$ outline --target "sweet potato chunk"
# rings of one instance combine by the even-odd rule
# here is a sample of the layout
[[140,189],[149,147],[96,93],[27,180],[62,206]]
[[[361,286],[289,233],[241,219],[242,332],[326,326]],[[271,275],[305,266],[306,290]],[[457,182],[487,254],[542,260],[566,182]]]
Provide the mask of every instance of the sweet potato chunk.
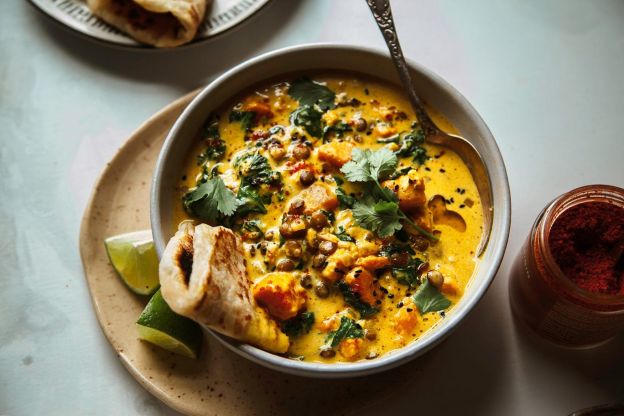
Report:
[[335,253],[328,257],[327,264],[320,274],[326,281],[334,282],[342,278],[355,262],[356,254],[348,248],[338,248]]
[[370,305],[375,305],[376,301],[381,297],[381,292],[372,274],[367,270],[361,267],[355,267],[345,277],[344,281],[349,287],[352,292],[357,293],[362,301]]
[[390,260],[386,257],[375,256],[371,255],[372,256],[368,256],[359,258],[356,262],[356,266],[359,266],[371,271],[372,271],[386,267],[390,265]]
[[345,359],[350,360],[354,360],[359,358],[362,344],[363,340],[359,338],[350,338],[342,341],[339,346],[339,352]]
[[318,156],[319,160],[327,162],[335,167],[339,168],[352,159],[351,157],[353,146],[350,142],[339,142],[333,141],[319,146],[318,151]]
[[406,175],[402,176],[395,180],[388,180],[383,182],[382,186],[386,187],[396,194],[399,200],[399,205],[402,210],[406,211],[410,211],[424,206],[426,202],[425,189],[424,181],[418,177],[416,171],[411,171]]
[[279,272],[269,273],[254,285],[253,290],[253,294],[255,299],[261,306],[265,308],[272,317],[282,320],[288,319],[294,317],[304,305],[306,301],[305,291],[297,282],[292,273]]
[[338,205],[338,200],[335,193],[329,185],[322,182],[317,182],[302,191],[299,196],[304,202],[304,214],[309,215],[321,209],[328,211],[334,210]]
[[457,295],[460,291],[459,285],[458,284],[456,280],[452,277],[448,276],[444,276],[444,279],[440,289],[441,292],[448,295]]
[[246,111],[256,112],[256,120],[264,117],[269,118],[273,117],[273,114],[271,110],[271,106],[267,103],[260,101],[251,101],[243,104],[243,110]]
[[417,328],[420,323],[420,314],[416,306],[410,297],[407,297],[402,300],[403,307],[398,310],[394,317],[395,330],[402,336],[409,336]]

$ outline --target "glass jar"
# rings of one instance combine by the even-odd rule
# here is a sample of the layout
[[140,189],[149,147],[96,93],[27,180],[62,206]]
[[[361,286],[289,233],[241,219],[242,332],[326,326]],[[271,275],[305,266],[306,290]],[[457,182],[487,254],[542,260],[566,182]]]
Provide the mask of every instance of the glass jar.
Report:
[[515,317],[544,339],[559,345],[575,348],[587,348],[599,345],[607,341],[624,329],[624,296],[589,292],[580,288],[562,272],[552,256],[549,246],[549,237],[552,226],[563,212],[574,206],[591,202],[609,203],[624,208],[624,189],[606,185],[591,185],[575,189],[562,195],[549,204],[538,216],[523,247],[512,265],[509,288],[511,305]]

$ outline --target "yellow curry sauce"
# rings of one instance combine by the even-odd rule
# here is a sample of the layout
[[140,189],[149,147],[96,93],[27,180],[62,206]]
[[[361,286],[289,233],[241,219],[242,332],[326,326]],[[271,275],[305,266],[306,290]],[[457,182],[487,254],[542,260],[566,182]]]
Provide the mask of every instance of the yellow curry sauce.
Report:
[[[257,296],[256,300],[282,325],[308,323],[290,335],[289,356],[306,361],[337,362],[371,359],[408,344],[435,325],[461,296],[476,265],[475,251],[482,234],[482,208],[476,187],[466,166],[456,154],[443,148],[423,143],[411,149],[406,148],[406,135],[420,133],[408,101],[398,89],[383,82],[353,74],[316,74],[310,79],[294,76],[282,82],[266,83],[226,104],[209,118],[184,166],[176,195],[175,224],[187,219],[228,226],[239,232],[243,238],[248,277],[256,285],[270,272],[290,278],[290,302],[285,309],[270,304],[276,298]],[[344,201],[329,203],[330,210],[318,209],[313,212],[299,206],[303,191],[314,194],[302,197],[312,207],[323,202],[316,191],[326,189],[333,195],[341,187],[348,203],[365,200],[376,191],[364,183],[347,181],[342,170],[351,156],[351,147],[375,151],[384,148],[397,155],[398,163],[386,185],[398,195],[398,203],[421,228],[439,239],[433,240],[402,221],[402,230],[384,238],[360,225]],[[255,171],[245,180],[253,154],[264,156],[274,174],[279,171],[278,182],[254,184],[251,188],[264,197],[266,213],[255,212],[207,221],[180,201],[210,176],[221,178],[226,187],[240,197],[241,181],[254,182]],[[424,284],[437,300],[446,299],[451,302],[424,314],[412,298]],[[404,195],[396,189],[405,184],[417,188],[424,185],[424,198],[414,200],[416,208],[401,199]],[[448,131],[455,130],[439,113],[431,111],[436,124]],[[320,96],[319,101],[308,106],[313,112],[300,119],[292,114]],[[357,282],[362,274],[369,280],[365,287],[348,285],[344,281]],[[224,146],[225,150],[221,159],[205,149]],[[284,221],[295,228],[284,230]],[[303,121],[313,120],[309,130]],[[337,330],[340,338],[335,342]]]

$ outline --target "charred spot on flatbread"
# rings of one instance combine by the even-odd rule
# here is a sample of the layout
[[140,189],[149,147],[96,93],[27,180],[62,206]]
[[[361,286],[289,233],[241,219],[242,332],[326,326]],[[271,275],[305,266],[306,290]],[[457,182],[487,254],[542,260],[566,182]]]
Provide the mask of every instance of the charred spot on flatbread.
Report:
[[193,235],[189,234],[185,234],[180,240],[179,250],[176,256],[176,261],[180,269],[183,273],[184,281],[187,286],[189,283],[192,270],[194,249],[193,246]]

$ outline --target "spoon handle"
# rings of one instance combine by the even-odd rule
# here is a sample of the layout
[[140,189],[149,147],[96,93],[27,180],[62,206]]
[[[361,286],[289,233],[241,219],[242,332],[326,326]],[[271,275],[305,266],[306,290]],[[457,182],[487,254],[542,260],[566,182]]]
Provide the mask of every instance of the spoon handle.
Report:
[[403,86],[407,87],[407,93],[410,101],[426,137],[440,133],[440,131],[430,118],[425,109],[422,101],[416,93],[413,81],[411,76],[400,45],[394,23],[390,4],[389,0],[366,0],[369,7],[389,49],[394,64],[400,78]]

